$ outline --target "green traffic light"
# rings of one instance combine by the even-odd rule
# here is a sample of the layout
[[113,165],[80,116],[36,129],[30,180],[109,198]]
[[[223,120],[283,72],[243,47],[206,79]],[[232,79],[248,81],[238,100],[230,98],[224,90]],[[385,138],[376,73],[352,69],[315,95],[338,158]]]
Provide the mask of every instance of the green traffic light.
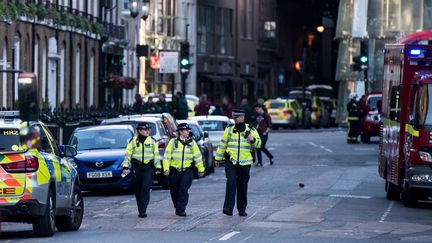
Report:
[[182,66],[187,66],[189,64],[189,60],[185,58],[181,60],[180,63]]
[[362,63],[366,63],[368,61],[368,57],[366,56],[362,56],[361,55],[360,60]]

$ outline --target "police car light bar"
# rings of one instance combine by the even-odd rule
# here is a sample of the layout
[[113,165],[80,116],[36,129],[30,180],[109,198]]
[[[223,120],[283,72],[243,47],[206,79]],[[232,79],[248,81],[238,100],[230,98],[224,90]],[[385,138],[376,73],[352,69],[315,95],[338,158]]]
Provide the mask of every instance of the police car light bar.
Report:
[[0,118],[10,118],[8,119],[19,118],[20,116],[20,115],[19,111],[0,111]]

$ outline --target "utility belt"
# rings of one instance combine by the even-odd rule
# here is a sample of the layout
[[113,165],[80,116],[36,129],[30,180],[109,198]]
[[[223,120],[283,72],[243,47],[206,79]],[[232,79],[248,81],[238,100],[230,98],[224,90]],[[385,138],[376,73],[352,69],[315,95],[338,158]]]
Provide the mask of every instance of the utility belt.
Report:
[[148,163],[143,163],[143,162],[138,160],[134,158],[131,161],[132,166],[136,166],[143,167],[146,165],[147,165],[153,168],[154,169],[155,169],[154,162],[154,160],[150,160]]
[[182,171],[182,168],[178,168],[176,167],[170,166],[170,169],[177,170],[179,172],[184,172],[190,169],[192,167],[184,167]]

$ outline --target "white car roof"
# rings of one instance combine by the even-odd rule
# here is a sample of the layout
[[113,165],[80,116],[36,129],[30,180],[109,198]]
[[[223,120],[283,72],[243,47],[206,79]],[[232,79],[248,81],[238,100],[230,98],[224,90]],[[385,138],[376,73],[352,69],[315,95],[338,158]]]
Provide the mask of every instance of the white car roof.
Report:
[[177,120],[177,123],[180,124],[181,123],[194,124],[199,126],[199,125],[198,121],[194,120]]
[[101,124],[103,125],[92,126],[80,128],[78,128],[79,131],[88,130],[92,130],[94,131],[111,129],[114,130],[119,130],[126,129],[134,131],[133,130],[133,126],[126,124]]
[[209,115],[207,116],[197,116],[191,117],[191,120],[202,121],[226,121],[230,122],[230,118],[226,117],[227,116],[213,115]]
[[131,116],[125,116],[114,118],[106,119],[101,122],[101,124],[105,124],[116,123],[126,121],[130,121],[145,122],[149,122],[156,123],[157,121],[161,121],[161,118],[155,117],[151,117],[139,115],[133,115]]

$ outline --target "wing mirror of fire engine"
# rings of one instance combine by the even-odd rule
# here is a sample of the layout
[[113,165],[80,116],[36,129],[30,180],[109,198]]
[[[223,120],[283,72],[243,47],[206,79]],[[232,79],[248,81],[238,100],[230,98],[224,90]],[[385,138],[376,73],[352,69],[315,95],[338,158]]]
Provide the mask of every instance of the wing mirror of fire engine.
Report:
[[62,157],[67,157],[71,158],[76,156],[77,155],[77,151],[74,147],[67,145],[61,145],[60,148]]

